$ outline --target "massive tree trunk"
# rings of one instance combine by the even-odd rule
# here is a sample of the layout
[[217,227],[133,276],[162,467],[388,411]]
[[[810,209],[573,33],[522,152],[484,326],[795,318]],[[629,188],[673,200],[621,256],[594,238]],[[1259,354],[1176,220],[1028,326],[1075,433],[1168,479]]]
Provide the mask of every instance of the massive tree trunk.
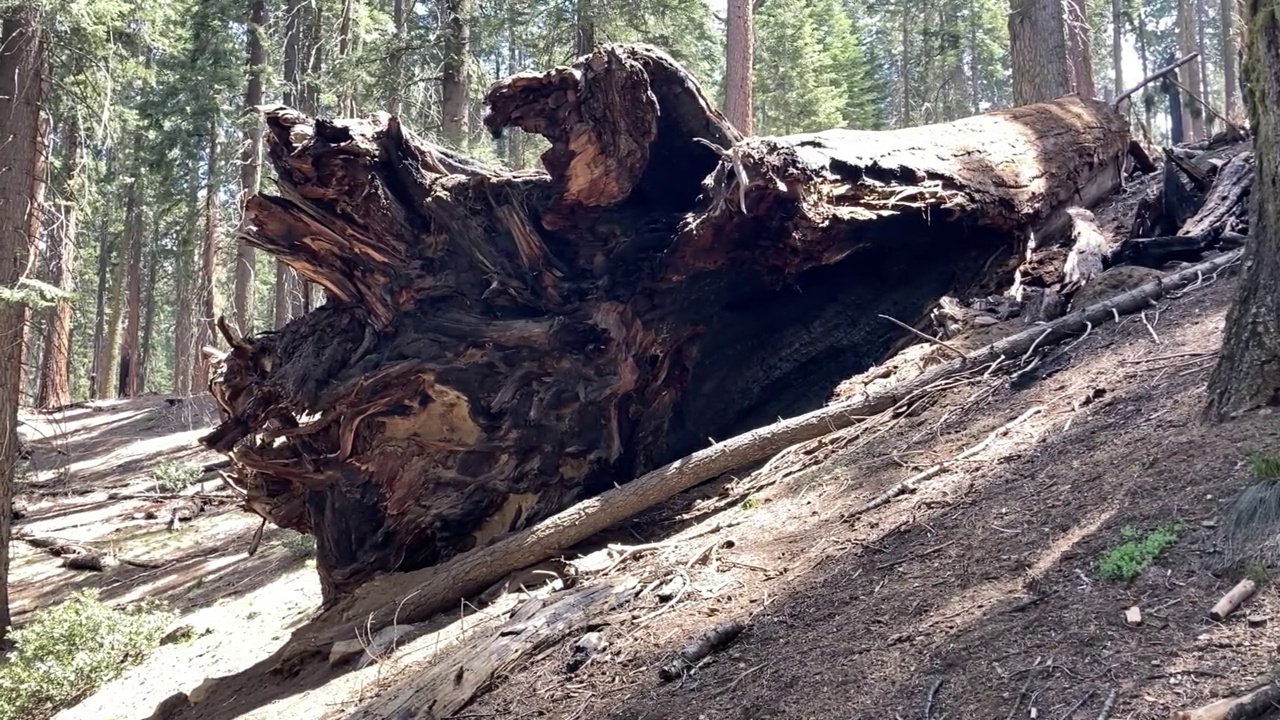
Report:
[[[7,8],[0,22],[0,111],[4,136],[0,149],[0,225],[0,288],[13,288],[29,271],[34,243],[33,228],[37,230],[43,209],[36,197],[41,156],[40,126],[44,87],[44,44],[40,28],[40,4],[20,3]],[[12,490],[18,447],[17,423],[26,307],[21,303],[0,301],[0,638],[10,626],[8,586]]]
[[423,142],[386,115],[351,121],[318,120],[282,106],[267,113],[267,146],[283,192],[248,203],[250,240],[328,290],[329,303],[275,333],[244,340],[234,336],[212,386],[225,420],[203,442],[231,454],[250,507],[277,524],[315,534],[322,586],[327,602],[377,573],[430,566],[546,517],[567,504],[734,433],[822,404],[839,380],[880,360],[901,332],[877,313],[919,323],[945,292],[986,291],[1011,278],[1027,230],[1046,244],[1064,227],[1066,205],[1094,202],[1115,188],[1128,139],[1126,122],[1107,105],[1074,97],[930,127],[879,133],[840,130],[785,138],[741,138],[675,61],[650,48],[605,46],[572,67],[518,75],[490,90],[487,128],[521,127],[552,142],[543,159],[548,173],[508,173]]
[[754,41],[753,0],[728,0],[726,20],[725,113],[728,120],[746,136],[754,134],[753,113],[753,75]]
[[[250,0],[246,39],[246,86],[244,103],[247,110],[262,104],[266,54],[264,40],[266,17],[266,0]],[[233,316],[237,325],[245,332],[251,332],[254,321],[254,293],[255,257],[254,248],[240,238],[237,243],[234,279]],[[242,198],[246,200],[257,193],[260,181],[262,131],[260,123],[254,122],[245,129],[241,157],[240,177]]]
[[1265,405],[1280,405],[1280,109],[1280,20],[1273,4],[1259,0],[1246,0],[1243,22],[1249,29],[1244,72],[1249,79],[1248,106],[1255,139],[1254,151],[1255,169],[1250,236],[1243,259],[1244,276],[1226,321],[1224,341],[1217,366],[1210,380],[1208,414],[1220,418]]
[[72,112],[62,132],[65,169],[60,193],[63,209],[50,246],[50,282],[69,295],[57,300],[49,314],[44,336],[44,347],[36,406],[47,410],[70,405],[71,398],[69,358],[72,317],[71,293],[74,285],[74,257],[79,214],[80,187],[84,162],[78,117]]
[[1072,70],[1069,61],[1066,24],[1064,15],[1065,5],[1061,0],[1011,0],[1011,10],[1008,20],[1009,27],[1013,94],[1015,103],[1019,105],[1048,101],[1070,93]]

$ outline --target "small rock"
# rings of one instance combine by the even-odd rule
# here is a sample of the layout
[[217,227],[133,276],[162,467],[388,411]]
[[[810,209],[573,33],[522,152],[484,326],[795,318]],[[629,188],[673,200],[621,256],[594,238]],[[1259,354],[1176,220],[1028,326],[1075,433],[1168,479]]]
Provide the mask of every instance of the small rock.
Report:
[[329,666],[334,666],[350,660],[359,655],[363,655],[357,667],[361,668],[365,667],[370,663],[380,658],[402,637],[415,629],[414,625],[394,625],[381,630],[368,640],[354,639],[337,642],[331,647],[329,658]]
[[197,635],[194,627],[188,624],[181,624],[170,630],[160,641],[160,645],[166,645],[185,641]]
[[179,692],[170,696],[160,703],[148,720],[169,720],[191,705],[186,693]]
[[659,602],[665,603],[669,602],[677,596],[682,590],[686,583],[684,575],[676,575],[657,589],[655,594]]
[[1125,619],[1126,623],[1132,626],[1136,626],[1142,624],[1142,615],[1139,606],[1132,606],[1125,611]]
[[209,694],[217,681],[217,678],[207,678],[199,685],[187,694],[187,698],[190,704],[198,704],[206,700]]
[[601,632],[589,632],[579,639],[575,645],[571,656],[567,662],[565,668],[565,673],[573,673],[577,671],[608,646],[608,642]]

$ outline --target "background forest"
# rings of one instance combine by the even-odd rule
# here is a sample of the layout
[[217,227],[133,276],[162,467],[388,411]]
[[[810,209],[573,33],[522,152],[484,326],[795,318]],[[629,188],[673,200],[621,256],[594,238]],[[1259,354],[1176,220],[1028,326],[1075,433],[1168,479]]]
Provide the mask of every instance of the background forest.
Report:
[[[80,399],[153,392],[189,393],[205,386],[198,349],[211,341],[211,319],[224,312],[244,330],[278,327],[320,299],[292,271],[236,241],[242,199],[271,179],[260,158],[260,121],[250,107],[281,102],[314,114],[349,116],[387,110],[430,139],[487,160],[519,168],[536,164],[543,140],[515,133],[495,142],[481,127],[484,89],[498,77],[565,62],[600,41],[639,41],[662,46],[693,71],[719,106],[725,105],[726,56],[742,58],[743,47],[726,49],[725,13],[736,9],[703,0],[560,0],[183,0],[137,4],[115,0],[60,0],[43,14],[48,33],[43,224],[31,291],[47,301],[29,317],[23,382],[24,404],[53,408]],[[756,134],[785,134],[839,127],[878,129],[944,121],[1012,104],[1007,4],[1002,0],[754,0],[754,94],[749,96]],[[1202,52],[1183,82],[1215,105],[1238,113],[1233,4],[1210,5],[1204,0],[1118,0],[1073,7],[1087,26],[1093,76],[1101,98],[1180,54]],[[1153,85],[1134,106],[1153,140],[1168,136],[1165,96]],[[1194,107],[1189,114],[1191,137],[1206,132]]]

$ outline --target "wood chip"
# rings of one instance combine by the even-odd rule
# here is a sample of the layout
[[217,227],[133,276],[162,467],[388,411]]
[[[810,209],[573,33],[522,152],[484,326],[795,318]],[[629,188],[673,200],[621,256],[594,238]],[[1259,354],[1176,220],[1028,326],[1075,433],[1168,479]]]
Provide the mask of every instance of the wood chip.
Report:
[[1132,626],[1136,626],[1142,624],[1142,614],[1140,608],[1137,606],[1132,606],[1125,611],[1125,622]]

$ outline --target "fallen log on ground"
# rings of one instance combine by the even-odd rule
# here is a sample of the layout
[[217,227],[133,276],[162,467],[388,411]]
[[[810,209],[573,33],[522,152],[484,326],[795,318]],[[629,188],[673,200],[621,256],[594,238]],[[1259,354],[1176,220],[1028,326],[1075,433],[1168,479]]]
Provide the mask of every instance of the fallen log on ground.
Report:
[[1268,716],[1280,703],[1280,683],[1272,681],[1241,696],[1225,699],[1194,709],[1175,712],[1169,720],[1251,720]]
[[373,632],[393,622],[417,622],[456,605],[459,599],[477,594],[513,572],[561,553],[597,533],[706,480],[769,457],[793,445],[854,425],[866,418],[917,399],[944,380],[1000,362],[1013,364],[1033,352],[1121,315],[1138,312],[1168,293],[1220,271],[1240,259],[1239,249],[1169,275],[1069,314],[1051,323],[1033,327],[934,368],[910,381],[754,430],[699,451],[598,496],[583,501],[534,526],[508,536],[487,547],[466,553],[438,566],[373,579],[297,631],[275,656],[275,670],[288,674],[308,659],[323,656],[333,642],[351,637],[353,625]]
[[422,141],[385,114],[365,120],[317,120],[282,106],[266,109],[267,144],[281,193],[248,201],[245,237],[325,288],[330,302],[277,331],[245,339],[223,324],[230,347],[210,382],[224,420],[203,442],[230,455],[247,506],[278,525],[316,535],[318,567],[326,606],[377,575],[430,567],[541,521],[567,506],[733,434],[822,405],[837,382],[881,360],[901,331],[878,314],[916,323],[945,293],[1007,282],[1028,231],[1043,245],[1063,230],[1067,205],[1089,205],[1115,189],[1128,143],[1127,122],[1108,105],[1075,97],[983,115],[939,126],[875,133],[842,130],[784,138],[742,138],[707,102],[698,86],[671,58],[649,47],[604,46],[571,67],[513,77],[490,90],[486,125],[496,133],[515,126],[547,137],[546,172],[511,172],[482,164]]

